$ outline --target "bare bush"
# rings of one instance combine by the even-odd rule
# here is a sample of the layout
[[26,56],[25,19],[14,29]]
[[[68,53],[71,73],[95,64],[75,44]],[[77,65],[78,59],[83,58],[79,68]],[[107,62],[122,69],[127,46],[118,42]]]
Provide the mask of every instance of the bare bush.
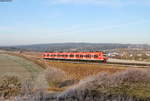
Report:
[[[69,88],[61,93],[52,94],[48,95],[44,92],[42,91],[38,91],[33,93],[24,100],[24,98],[18,97],[16,97],[15,101],[150,101],[150,95],[148,98],[147,96],[143,97],[136,97],[141,95],[134,96],[130,95],[129,96],[127,92],[122,94],[123,93],[119,93],[113,94],[115,93],[108,91],[112,88],[118,89],[119,88],[123,92],[122,85],[128,85],[129,88],[124,88],[127,90],[125,91],[129,91],[126,89],[130,89],[134,86],[131,85],[142,84],[137,86],[139,89],[144,82],[144,86],[147,92],[150,87],[150,77],[149,70],[147,69],[128,69],[128,70],[116,73],[116,74],[101,73],[97,75],[91,76],[85,79],[80,81],[79,84],[74,85],[73,87]],[[150,92],[149,93],[145,92],[142,92],[145,94],[143,95],[150,94]],[[142,91],[144,91],[144,88],[142,88]],[[61,78],[57,79],[60,80],[60,79]],[[62,77],[61,81],[63,79]],[[52,73],[51,75],[53,76]],[[136,90],[135,87],[134,89]],[[55,73],[54,71],[53,73]],[[54,80],[53,78],[52,80]],[[136,93],[135,91],[134,93]]]
[[[109,95],[114,96],[112,95],[117,94],[117,96],[123,95],[125,98],[129,98],[130,95],[132,97],[131,93],[133,89],[134,91],[133,96],[136,97],[140,97],[139,98],[144,96],[149,98],[150,92],[148,92],[150,87],[150,77],[149,70],[147,69],[128,69],[128,70],[116,73],[116,74],[101,73],[97,75],[93,76],[91,76],[85,79],[80,81],[79,84],[75,85],[74,87],[70,88],[67,90],[61,93],[58,97],[58,98],[69,99],[75,97],[75,99],[81,99],[79,98],[83,99],[78,101],[86,101],[86,98],[90,96],[95,96],[97,95],[93,95],[93,91],[99,92],[100,93],[104,96],[109,99]],[[145,94],[146,92],[148,96],[144,95],[137,91],[136,93],[136,90],[140,88],[143,92],[145,89]],[[141,101],[138,99],[136,100],[130,100],[133,101]],[[96,101],[92,99],[91,99],[88,101]],[[116,93],[112,92],[115,91],[118,93]],[[129,101],[127,100],[121,100],[124,101]],[[119,100],[114,100],[117,101],[121,101]],[[144,101],[148,101],[150,100],[146,100]],[[144,87],[143,85],[144,83]],[[133,87],[134,85],[134,89]],[[135,99],[137,98],[133,98]],[[112,101],[111,99],[110,101]],[[142,88],[143,87],[145,88]],[[119,91],[119,94],[118,92]]]
[[1,97],[5,97],[6,99],[6,97],[15,96],[19,94],[20,94],[21,84],[21,80],[20,80],[18,75],[9,73],[10,74],[3,74],[5,75],[1,76],[0,83],[0,95]]
[[150,84],[150,70],[146,69],[129,69],[123,72],[119,72],[115,74],[112,76],[111,75],[110,82],[110,86],[117,86],[125,84],[127,85],[128,83],[128,85],[140,83],[145,84]]
[[34,80],[30,79],[25,79],[27,80],[23,80],[21,86],[21,95],[23,96],[27,96],[32,94],[33,92],[33,82],[32,81]]
[[102,73],[99,74],[94,76],[89,77],[80,81],[79,85],[81,85],[85,88],[91,88],[95,87],[93,88],[100,87],[102,88],[107,87],[115,87],[123,85],[140,84],[138,83],[146,84],[150,84],[150,70],[146,69],[127,69],[126,71],[118,72],[114,74]]
[[43,71],[40,73],[39,74],[35,80],[34,81],[34,89],[45,89],[49,87],[49,86],[48,82],[45,76],[45,71]]
[[58,83],[63,81],[65,78],[65,72],[59,69],[53,68],[49,68],[45,70],[45,77],[49,84],[49,86],[57,86]]

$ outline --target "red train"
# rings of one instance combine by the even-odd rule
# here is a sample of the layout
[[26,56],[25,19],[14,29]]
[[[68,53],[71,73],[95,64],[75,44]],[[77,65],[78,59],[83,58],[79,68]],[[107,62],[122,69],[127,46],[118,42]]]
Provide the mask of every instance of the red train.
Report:
[[53,53],[49,52],[45,52],[42,54],[42,58],[47,59],[56,59],[71,60],[84,60],[95,61],[99,61],[106,62],[108,58],[108,56],[107,58],[103,52],[62,52],[64,53],[56,52]]

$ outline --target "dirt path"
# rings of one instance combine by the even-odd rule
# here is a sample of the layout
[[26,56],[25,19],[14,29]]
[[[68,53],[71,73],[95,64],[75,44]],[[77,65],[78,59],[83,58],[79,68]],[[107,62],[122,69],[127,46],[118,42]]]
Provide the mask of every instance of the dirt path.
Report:
[[8,55],[6,54],[0,54],[0,76],[7,73],[14,73],[18,75],[22,78],[26,78],[30,77],[34,78],[35,77],[41,72],[44,70],[38,65],[30,61],[20,57]]

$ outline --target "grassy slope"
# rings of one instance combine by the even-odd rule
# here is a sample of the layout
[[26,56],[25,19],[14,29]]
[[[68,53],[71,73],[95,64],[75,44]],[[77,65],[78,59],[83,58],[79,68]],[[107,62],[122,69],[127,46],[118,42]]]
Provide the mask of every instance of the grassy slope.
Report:
[[6,54],[0,54],[0,75],[3,75],[5,73],[15,73],[21,75],[23,77],[27,77],[31,76],[32,77],[36,76],[36,74],[40,72],[42,70],[41,67],[33,63],[32,62],[20,57],[8,55]]

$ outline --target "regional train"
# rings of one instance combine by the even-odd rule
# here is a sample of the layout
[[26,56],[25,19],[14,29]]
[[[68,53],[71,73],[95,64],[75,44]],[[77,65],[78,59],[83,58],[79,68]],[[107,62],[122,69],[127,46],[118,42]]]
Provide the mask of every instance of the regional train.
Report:
[[81,60],[86,61],[97,61],[101,62],[99,61],[103,62],[107,62],[108,58],[105,54],[104,52],[45,52],[42,54],[42,58],[44,59],[48,59],[63,60],[76,60],[83,61]]

